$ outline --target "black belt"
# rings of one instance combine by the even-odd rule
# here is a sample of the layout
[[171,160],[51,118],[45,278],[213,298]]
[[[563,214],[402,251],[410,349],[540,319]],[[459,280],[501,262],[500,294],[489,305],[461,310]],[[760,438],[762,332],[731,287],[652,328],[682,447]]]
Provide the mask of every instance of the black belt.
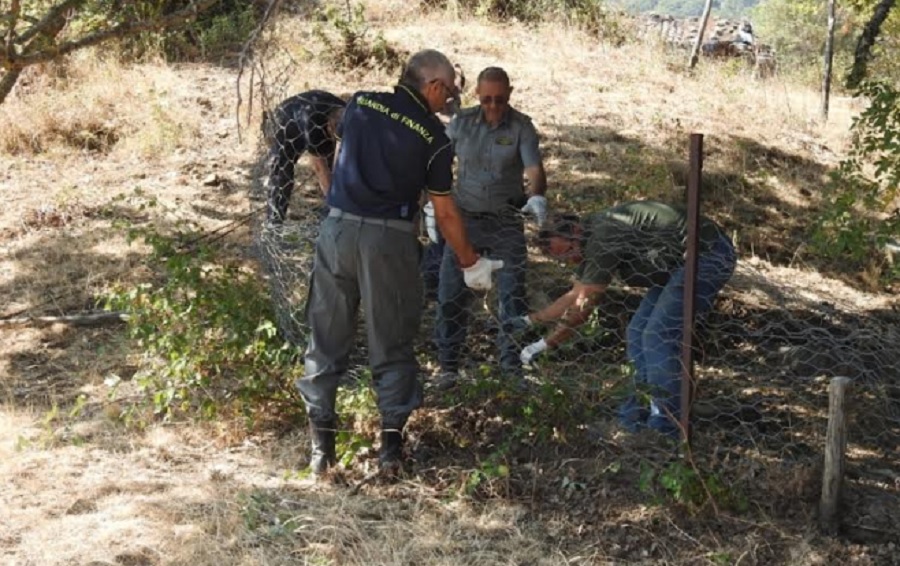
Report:
[[461,209],[460,211],[464,217],[472,219],[501,220],[520,220],[522,217],[518,209],[509,208],[499,212],[474,212]]
[[369,217],[365,217],[343,211],[339,209],[332,207],[329,212],[329,217],[358,222],[364,224],[375,225],[412,233],[418,232],[416,224],[411,221],[406,220]]

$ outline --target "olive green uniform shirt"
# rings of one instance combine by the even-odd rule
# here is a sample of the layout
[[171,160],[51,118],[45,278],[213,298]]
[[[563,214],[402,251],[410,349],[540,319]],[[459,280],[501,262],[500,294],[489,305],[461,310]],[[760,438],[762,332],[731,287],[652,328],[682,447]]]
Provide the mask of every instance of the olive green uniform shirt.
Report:
[[457,183],[453,193],[457,206],[465,212],[484,213],[498,213],[512,206],[519,208],[524,205],[526,200],[523,185],[524,169],[541,163],[538,134],[529,117],[510,106],[500,124],[492,127],[485,122],[480,106],[462,110],[448,123],[447,134],[453,144],[458,160]]
[[[582,250],[583,261],[578,270],[577,277],[580,282],[585,284],[608,285],[615,274],[628,285],[639,287],[663,285],[668,281],[670,273],[683,265],[687,232],[687,211],[682,207],[655,201],[639,201],[622,204],[585,218],[583,223]],[[700,217],[699,245],[701,252],[708,249],[722,234],[717,225],[707,218]]]

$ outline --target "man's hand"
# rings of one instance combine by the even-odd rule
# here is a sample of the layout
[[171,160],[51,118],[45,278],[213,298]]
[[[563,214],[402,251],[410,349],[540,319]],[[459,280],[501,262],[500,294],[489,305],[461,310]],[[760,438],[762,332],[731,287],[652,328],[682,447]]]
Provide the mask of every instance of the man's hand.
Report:
[[548,345],[543,338],[527,346],[521,351],[520,358],[521,362],[525,365],[529,365],[542,353],[548,349]]
[[504,332],[511,334],[516,334],[524,331],[533,326],[534,323],[528,315],[523,316],[514,317],[504,322],[502,325]]
[[534,195],[528,198],[526,203],[521,209],[522,212],[528,214],[533,214],[535,217],[539,226],[543,226],[547,218],[547,199],[541,195]]
[[472,289],[485,291],[490,289],[492,285],[492,280],[491,276],[494,271],[503,267],[503,260],[492,260],[487,258],[479,257],[475,263],[469,267],[462,269],[466,285]]

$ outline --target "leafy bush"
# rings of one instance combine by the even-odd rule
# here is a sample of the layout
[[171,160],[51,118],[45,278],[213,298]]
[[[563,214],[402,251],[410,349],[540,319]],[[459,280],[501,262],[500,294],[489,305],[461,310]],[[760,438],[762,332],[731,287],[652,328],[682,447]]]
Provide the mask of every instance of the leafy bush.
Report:
[[314,27],[313,33],[322,47],[320,55],[323,59],[340,68],[346,69],[367,68],[382,68],[389,71],[402,67],[408,54],[391,46],[379,31],[372,39],[364,12],[365,8],[363,4],[348,5],[344,11],[332,5],[320,10],[321,23]]
[[672,460],[660,468],[655,467],[647,462],[642,462],[638,485],[643,493],[653,496],[657,502],[662,502],[660,491],[666,497],[694,512],[707,505],[722,506],[734,511],[745,512],[748,506],[746,498],[742,493],[726,485],[715,473],[702,473],[694,466],[682,460]]
[[[811,86],[821,83],[827,16],[826,3],[808,0],[767,0],[754,8],[752,14],[754,28],[759,40],[774,47],[778,55],[779,73],[789,75]],[[856,16],[851,9],[841,5],[837,12],[834,52],[834,67],[840,69],[849,65],[855,45],[855,28]]]
[[[815,225],[813,238],[817,251],[828,258],[852,262],[853,268],[872,267],[871,261],[882,263],[889,260],[880,251],[889,240],[900,237],[900,209],[897,204],[900,193],[900,91],[885,83],[869,82],[863,84],[858,94],[869,101],[869,106],[853,122],[853,144],[848,158],[843,161],[824,194],[826,204]],[[900,276],[900,266],[892,266],[884,274],[889,280]]]
[[[201,14],[197,20],[180,30],[164,32],[146,32],[124,39],[121,45],[125,57],[139,59],[148,55],[153,56],[162,53],[168,60],[191,60],[225,55],[246,39],[257,24],[265,6],[260,0],[221,0]],[[191,0],[138,0],[123,4],[117,14],[121,21],[144,21],[166,16],[187,8]]]
[[[617,11],[607,9],[603,0],[458,0],[454,5],[465,12],[476,16],[497,20],[514,20],[532,23],[544,21],[564,21],[583,28],[594,36],[614,44],[622,44],[628,36],[627,29]],[[423,0],[422,4],[427,8],[438,9],[446,9],[450,7],[448,0]]]
[[198,244],[186,252],[176,247],[179,241],[197,241],[197,235],[188,233],[165,236],[152,229],[130,232],[131,237],[141,237],[152,249],[148,264],[163,274],[159,281],[131,286],[121,285],[110,294],[106,308],[124,311],[128,316],[128,332],[142,352],[143,367],[137,382],[158,415],[165,417],[191,415],[206,418],[225,413],[243,415],[251,427],[264,417],[268,419],[279,416],[279,406],[294,409],[299,406],[291,384],[293,374],[299,370],[295,365],[296,350],[277,336],[271,305],[265,287],[255,273],[234,260],[225,259],[209,245]]

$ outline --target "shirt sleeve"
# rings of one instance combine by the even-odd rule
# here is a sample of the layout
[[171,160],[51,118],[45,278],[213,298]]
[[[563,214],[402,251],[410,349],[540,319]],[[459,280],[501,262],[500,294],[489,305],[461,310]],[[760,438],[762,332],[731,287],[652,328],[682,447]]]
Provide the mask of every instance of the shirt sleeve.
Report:
[[542,160],[539,148],[539,137],[533,123],[529,120],[524,120],[520,136],[520,157],[525,168],[541,164]]
[[437,150],[432,156],[428,165],[426,179],[426,189],[430,194],[441,195],[450,195],[452,186],[452,162],[453,156],[451,143],[445,139],[443,145],[439,146]]
[[446,135],[450,140],[453,145],[458,135],[459,128],[459,124],[460,120],[458,114],[453,116],[447,125],[445,131]]
[[612,237],[610,229],[602,224],[595,227],[587,237],[582,250],[583,261],[578,268],[575,276],[580,283],[591,285],[607,285],[612,281],[613,275],[618,267],[621,260],[621,248],[615,244],[616,238]]
[[348,104],[346,105],[345,110],[340,121],[338,122],[335,133],[337,141],[343,139],[344,125],[352,111],[356,106],[356,98],[359,93],[355,93]]

